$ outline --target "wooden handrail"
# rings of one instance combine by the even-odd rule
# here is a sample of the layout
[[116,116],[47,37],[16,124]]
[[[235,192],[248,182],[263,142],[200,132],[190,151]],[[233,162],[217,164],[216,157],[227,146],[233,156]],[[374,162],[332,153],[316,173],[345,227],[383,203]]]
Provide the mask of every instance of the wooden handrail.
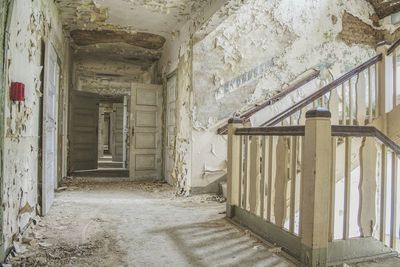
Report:
[[305,134],[305,126],[279,126],[275,127],[261,127],[243,128],[239,128],[235,131],[235,135],[244,136],[242,135],[249,136],[304,136]]
[[309,104],[313,102],[334,89],[341,84],[348,80],[352,78],[366,69],[371,66],[382,60],[383,56],[382,54],[378,54],[378,55],[372,58],[366,62],[351,70],[339,78],[330,83],[314,93],[308,97],[300,101],[294,105],[271,119],[261,126],[272,126],[282,121],[291,115],[305,107]]
[[[337,137],[373,137],[377,139],[396,153],[400,158],[400,146],[393,141],[387,136],[379,130],[373,126],[360,126],[338,125],[332,125],[332,136]],[[305,126],[277,126],[275,127],[259,127],[243,128],[239,128],[235,131],[235,135],[242,136],[305,136]]]
[[400,44],[400,39],[399,39],[391,45],[388,49],[387,52],[387,56],[389,56],[392,52],[393,54],[393,52]]
[[[253,115],[263,109],[275,103],[281,99],[282,98],[303,86],[320,76],[320,71],[314,69],[313,73],[310,74],[289,86],[288,87],[277,94],[266,100],[262,103],[261,104],[257,104],[253,107],[239,117],[245,121],[246,121]],[[227,123],[218,129],[218,134],[221,135],[227,134],[228,125]]]
[[332,136],[341,137],[373,137],[377,139],[381,142],[388,147],[400,157],[400,146],[398,145],[387,136],[375,127],[371,126],[357,126],[337,125],[332,125]]

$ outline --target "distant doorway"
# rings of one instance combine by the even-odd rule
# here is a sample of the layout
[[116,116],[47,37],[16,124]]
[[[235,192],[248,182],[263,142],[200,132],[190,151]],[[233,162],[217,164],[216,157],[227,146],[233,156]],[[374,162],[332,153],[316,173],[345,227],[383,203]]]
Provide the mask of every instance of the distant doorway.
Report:
[[118,102],[100,102],[99,107],[99,124],[98,145],[99,143],[98,152],[99,157],[98,160],[98,169],[126,169],[126,154],[127,144],[125,134],[128,126],[126,124],[128,120],[123,118],[128,117],[127,110],[122,99]]
[[109,97],[102,96],[90,93],[76,91],[72,93],[71,106],[70,143],[70,162],[69,166],[71,176],[78,176],[109,177],[129,177],[127,153],[129,149],[129,140],[127,139],[129,110],[128,103],[129,96]]

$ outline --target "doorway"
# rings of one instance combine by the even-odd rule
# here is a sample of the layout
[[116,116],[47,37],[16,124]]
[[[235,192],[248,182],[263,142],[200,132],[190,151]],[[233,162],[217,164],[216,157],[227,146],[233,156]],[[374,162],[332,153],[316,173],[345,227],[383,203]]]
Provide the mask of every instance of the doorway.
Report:
[[109,102],[99,102],[99,120],[98,143],[99,147],[98,156],[98,169],[126,169],[127,164],[124,159],[125,152],[128,146],[126,138],[124,137],[128,127],[127,123],[128,109],[124,105],[124,98]]
[[104,96],[97,94],[79,91],[73,91],[71,98],[71,115],[70,130],[69,171],[70,175],[78,177],[114,177],[129,178],[129,173],[126,155],[129,148],[129,143],[126,137],[128,126],[129,107],[124,103],[128,103],[129,96]]

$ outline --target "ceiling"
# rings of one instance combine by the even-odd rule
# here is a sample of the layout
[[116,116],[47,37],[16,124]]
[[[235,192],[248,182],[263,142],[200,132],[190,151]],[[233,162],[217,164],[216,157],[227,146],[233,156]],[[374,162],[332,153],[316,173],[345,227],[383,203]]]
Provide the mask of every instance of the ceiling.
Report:
[[167,39],[185,23],[189,20],[191,16],[207,4],[211,0],[54,0],[61,11],[64,29],[69,32],[74,43],[76,56],[80,57],[84,56],[105,58],[110,57],[114,60],[120,60],[139,65],[144,69],[149,67],[161,57],[162,48]]
[[55,0],[61,10],[64,22],[64,27],[69,30],[80,29],[98,29],[136,31],[156,34],[168,38],[170,33],[179,29],[181,25],[189,19],[191,15],[211,1],[209,0]]
[[379,18],[381,19],[390,15],[396,13],[400,11],[400,0],[368,0],[374,8]]

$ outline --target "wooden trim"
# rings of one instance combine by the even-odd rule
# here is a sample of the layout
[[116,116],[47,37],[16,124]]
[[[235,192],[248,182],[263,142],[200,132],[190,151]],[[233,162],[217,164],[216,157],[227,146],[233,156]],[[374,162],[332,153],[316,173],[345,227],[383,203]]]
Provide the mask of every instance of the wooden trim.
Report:
[[235,133],[236,135],[255,136],[304,136],[305,134],[305,126],[279,126],[275,127],[263,127],[243,128],[237,129]]
[[[275,103],[280,100],[284,97],[303,86],[319,77],[320,73],[320,71],[314,70],[314,72],[300,80],[288,86],[288,87],[277,94],[266,100],[262,103],[261,104],[257,104],[253,107],[240,116],[244,121],[248,120],[250,117],[263,109]],[[217,130],[219,135],[223,135],[227,134],[227,132],[228,124],[225,124]]]
[[332,128],[332,136],[341,137],[374,137],[378,139],[385,145],[389,148],[399,156],[400,156],[400,146],[398,145],[394,142],[387,136],[383,133],[374,127],[372,126],[355,126],[337,125],[333,125]]
[[348,72],[339,78],[327,85],[322,88],[308,97],[300,101],[291,107],[279,114],[262,125],[263,126],[271,126],[275,125],[289,116],[294,113],[300,110],[329,92],[336,88],[340,85],[349,80],[371,66],[375,64],[383,59],[383,54],[379,54],[364,63],[353,69]]
[[[398,145],[383,133],[374,127],[372,126],[362,126],[340,125],[332,125],[332,136],[337,137],[374,137],[378,139],[385,145],[395,152],[400,157],[400,146]],[[235,131],[235,135],[246,136],[305,136],[305,126],[277,126],[275,127],[260,127],[244,128],[240,128]]]

